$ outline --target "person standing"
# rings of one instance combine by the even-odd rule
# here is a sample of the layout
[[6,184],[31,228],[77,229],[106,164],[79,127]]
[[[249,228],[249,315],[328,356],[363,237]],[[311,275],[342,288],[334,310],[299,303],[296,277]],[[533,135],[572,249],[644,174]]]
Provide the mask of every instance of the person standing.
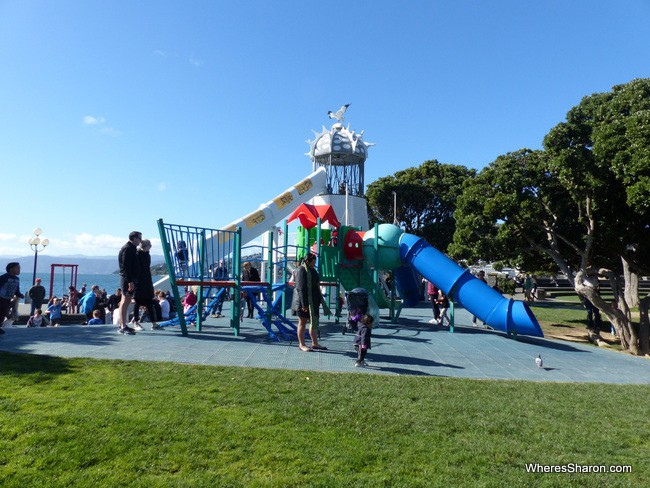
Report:
[[[142,239],[139,247],[137,250],[137,255],[139,266],[138,282],[134,297],[135,299],[136,314],[140,307],[145,307],[150,320],[152,324],[152,331],[160,328],[157,323],[158,318],[154,306],[154,289],[151,272],[151,259],[150,252],[152,245],[150,240],[146,239]],[[134,329],[140,331],[145,329],[137,321]]]
[[78,305],[79,301],[78,292],[74,286],[70,285],[68,289],[68,297],[67,314],[74,314],[78,313]]
[[[583,303],[587,312],[587,329],[594,332],[599,333],[602,327],[602,320],[599,309],[586,297],[582,297]],[[600,290],[597,272],[589,271],[583,281],[583,285],[594,290],[599,294]]]
[[[317,257],[312,253],[308,253],[304,260],[303,264],[297,269],[295,276],[295,288],[292,301],[292,309],[298,317],[298,322],[297,333],[300,350],[304,352],[315,350],[326,350],[328,349],[318,343],[319,307],[323,304],[325,314],[331,314],[325,303],[320,288],[320,278],[318,273],[315,268]],[[309,332],[312,344],[311,348],[306,345],[305,340],[306,325],[309,320],[310,326]]]
[[176,262],[176,272],[180,274],[181,277],[187,277],[188,269],[189,257],[189,253],[185,241],[181,240],[177,242],[177,251],[175,252]]
[[140,273],[138,256],[137,255],[137,247],[142,241],[142,233],[137,231],[132,231],[129,235],[129,240],[121,249],[118,256],[121,280],[121,286],[123,294],[119,309],[120,317],[119,328],[119,332],[123,334],[134,335],[135,331],[127,325],[128,319],[128,310],[136,290]]
[[41,279],[36,277],[35,283],[28,291],[28,295],[31,299],[31,303],[30,316],[33,316],[36,309],[40,309],[44,301],[45,296],[46,292],[45,287],[41,283]]
[[[229,277],[227,268],[225,266],[223,260],[219,260],[218,266],[213,269],[212,277],[216,281],[227,281]],[[217,294],[223,289],[224,289],[214,311],[214,316],[218,318],[223,317],[222,313],[224,300],[227,299],[228,292],[228,288],[216,287]]]
[[9,262],[6,267],[6,273],[0,276],[0,334],[3,334],[2,324],[9,315],[10,311],[17,306],[18,299],[25,297],[20,291],[19,286],[19,275],[21,270],[19,262]]
[[447,325],[451,327],[451,322],[447,312],[449,308],[449,300],[445,293],[441,290],[439,290],[436,300],[439,308],[439,319],[436,323],[441,326],[444,325],[445,320],[447,321]]
[[[259,282],[261,281],[259,273],[257,269],[251,265],[248,261],[244,263],[244,269],[242,273],[242,281]],[[252,299],[247,292],[245,297],[248,313],[246,318],[253,318],[253,304]]]
[[531,301],[533,300],[532,295],[533,284],[531,276],[528,274],[526,274],[525,277],[524,285],[523,286],[525,301]]
[[354,346],[358,354],[357,358],[355,362],[355,367],[365,367],[369,365],[364,361],[368,350],[371,349],[371,333],[374,320],[373,315],[364,315],[358,323],[358,329],[354,338]]
[[433,319],[429,321],[429,323],[436,324],[440,321],[440,311],[437,299],[438,297],[439,289],[430,281],[428,282],[427,291],[428,297],[431,302],[432,306],[433,315]]
[[53,296],[52,303],[48,307],[45,313],[48,315],[51,326],[58,326],[61,320],[62,316],[62,304],[59,298]]
[[80,308],[81,312],[86,316],[86,320],[85,320],[83,325],[86,325],[88,321],[92,319],[93,317],[92,313],[98,296],[99,289],[98,285],[94,285],[89,293],[84,294],[80,301]]

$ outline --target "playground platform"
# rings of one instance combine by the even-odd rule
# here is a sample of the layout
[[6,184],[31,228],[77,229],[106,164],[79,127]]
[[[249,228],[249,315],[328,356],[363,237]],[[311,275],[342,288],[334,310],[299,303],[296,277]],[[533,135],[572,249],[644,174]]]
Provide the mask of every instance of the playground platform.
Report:
[[[272,341],[258,320],[243,319],[239,337],[232,334],[227,317],[207,319],[201,332],[190,330],[189,337],[182,337],[179,327],[168,327],[161,331],[146,330],[133,336],[120,335],[114,326],[88,326],[74,325],[40,328],[10,325],[0,337],[0,351],[58,356],[200,364],[204,365],[271,368],[337,373],[409,375],[487,379],[562,382],[596,382],[618,384],[650,384],[650,360],[592,346],[548,339],[524,337],[510,338],[504,334],[471,326],[471,315],[463,309],[456,309],[456,332],[428,324],[432,310],[423,304],[417,308],[403,309],[399,324],[392,324],[383,316],[380,326],[373,331],[373,346],[367,357],[369,368],[354,368],[353,335],[341,333],[342,325],[321,318],[321,343],[329,348],[321,352],[301,352],[296,341]],[[533,359],[539,354],[544,358],[544,368],[537,368]]]

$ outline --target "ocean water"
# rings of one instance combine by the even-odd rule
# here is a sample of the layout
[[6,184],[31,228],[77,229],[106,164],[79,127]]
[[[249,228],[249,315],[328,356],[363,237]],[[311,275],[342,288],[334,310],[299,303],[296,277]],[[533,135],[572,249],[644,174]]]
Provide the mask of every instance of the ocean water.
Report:
[[[109,295],[115,292],[116,288],[120,287],[120,275],[116,274],[83,274],[79,273],[77,279],[77,289],[81,289],[84,283],[86,283],[88,292],[91,288],[95,284],[99,285],[100,289],[105,289]],[[65,275],[59,270],[54,279],[52,294],[59,297],[68,293],[68,288],[70,285],[70,272],[68,269]],[[26,294],[32,283],[32,272],[21,273],[20,278],[20,288],[22,293]],[[41,278],[41,283],[46,289],[46,295],[50,295],[50,275],[49,271],[43,274],[37,273],[37,277]],[[162,276],[153,276],[154,283],[159,280]],[[169,285],[160,288],[167,290]]]

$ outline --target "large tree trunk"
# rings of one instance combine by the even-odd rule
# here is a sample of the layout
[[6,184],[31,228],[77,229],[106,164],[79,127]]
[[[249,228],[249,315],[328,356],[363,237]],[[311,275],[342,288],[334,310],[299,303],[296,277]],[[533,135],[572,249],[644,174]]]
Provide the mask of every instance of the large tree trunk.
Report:
[[639,354],[644,355],[650,354],[650,321],[649,317],[650,299],[650,294],[639,301],[640,318],[639,335]]
[[[623,348],[635,355],[639,355],[639,339],[631,321],[624,311],[620,310],[617,305],[618,302],[617,295],[620,288],[616,283],[616,278],[612,279],[613,272],[609,277],[612,282],[612,288],[615,294],[615,298],[612,303],[609,303],[602,298],[597,289],[584,285],[584,280],[587,276],[585,270],[580,270],[576,275],[574,281],[574,286],[577,294],[582,297],[590,301],[609,321],[615,329]],[[599,331],[591,330],[590,335],[591,340],[600,338]],[[607,270],[599,270],[603,273]]]
[[624,297],[625,301],[630,308],[639,307],[639,297],[638,288],[639,282],[638,275],[630,270],[629,262],[621,255],[621,260],[623,267],[623,276],[625,284],[625,290]]

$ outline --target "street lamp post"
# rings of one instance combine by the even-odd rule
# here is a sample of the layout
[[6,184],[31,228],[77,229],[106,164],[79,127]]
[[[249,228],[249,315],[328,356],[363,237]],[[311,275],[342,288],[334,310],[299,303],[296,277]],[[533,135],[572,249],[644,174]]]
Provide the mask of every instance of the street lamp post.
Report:
[[392,191],[393,199],[393,211],[394,217],[393,224],[395,225],[399,225],[399,221],[398,223],[396,212],[397,212],[396,208],[397,200],[397,195],[396,191]]
[[[37,263],[38,253],[43,251],[49,244],[49,240],[46,238],[42,239],[39,237],[43,231],[38,227],[33,230],[34,236],[28,240],[29,245],[34,252],[34,264],[32,286],[34,286],[36,277]],[[43,247],[39,250],[39,245]]]

